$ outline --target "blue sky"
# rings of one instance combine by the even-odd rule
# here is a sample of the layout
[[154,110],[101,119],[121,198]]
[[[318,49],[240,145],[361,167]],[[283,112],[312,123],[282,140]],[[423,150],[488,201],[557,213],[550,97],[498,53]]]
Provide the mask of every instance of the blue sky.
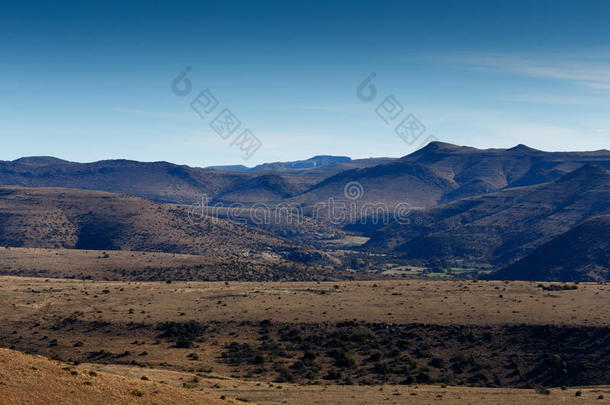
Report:
[[[35,155],[50,155],[77,161],[123,158],[147,161],[163,160],[196,166],[220,164],[257,164],[264,161],[295,160],[318,154],[348,155],[352,157],[401,156],[410,153],[430,135],[442,141],[479,147],[509,147],[522,143],[544,150],[610,150],[610,2],[601,1],[529,1],[501,2],[483,1],[287,2],[35,2],[4,5],[0,18],[0,161]],[[210,122],[222,108],[229,108],[242,123],[233,136],[248,128],[263,144],[246,162],[232,138],[224,140],[210,128]],[[396,123],[410,113],[426,127],[426,133],[409,145],[393,131]],[[191,109],[190,101],[206,88],[220,101],[210,117],[203,119]],[[404,107],[400,116],[388,126],[375,111],[389,95]],[[192,92],[182,98],[171,91],[172,80],[188,66]],[[365,103],[356,96],[356,88],[373,71],[377,98]]]

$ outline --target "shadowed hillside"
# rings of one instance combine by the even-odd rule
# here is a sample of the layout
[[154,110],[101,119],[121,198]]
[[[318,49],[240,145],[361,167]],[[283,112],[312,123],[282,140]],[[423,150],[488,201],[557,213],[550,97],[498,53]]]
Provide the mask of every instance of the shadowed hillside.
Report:
[[565,233],[544,244],[522,259],[508,267],[492,274],[489,278],[507,280],[573,281],[599,281],[610,280],[610,215],[593,218]]
[[371,249],[386,249],[401,253],[407,257],[424,259],[434,257],[486,261],[498,264],[511,262],[523,256],[542,244],[587,219],[597,215],[610,213],[610,171],[598,166],[587,165],[557,180],[540,185],[509,189],[477,197],[467,198],[426,211],[412,213],[410,224],[392,224],[378,231],[366,246]]

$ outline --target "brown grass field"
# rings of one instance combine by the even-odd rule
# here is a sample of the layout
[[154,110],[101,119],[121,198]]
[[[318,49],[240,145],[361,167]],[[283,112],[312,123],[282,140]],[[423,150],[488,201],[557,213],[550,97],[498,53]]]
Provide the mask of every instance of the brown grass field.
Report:
[[[0,346],[42,355],[52,360],[2,350],[0,404],[65,403],[169,403],[215,403],[222,397],[262,404],[418,404],[441,403],[537,404],[604,403],[600,396],[608,398],[606,362],[608,342],[610,287],[602,283],[561,284],[551,283],[403,279],[358,281],[304,282],[164,281],[191,277],[217,279],[219,266],[232,267],[221,259],[190,255],[118,251],[87,251],[13,248],[0,250],[0,335]],[[534,386],[554,386],[545,394]],[[554,291],[543,286],[574,288]],[[92,379],[89,369],[102,373]],[[264,269],[257,261],[252,271]],[[248,260],[238,261],[246,269]]]
[[232,256],[226,257],[172,253],[113,250],[102,251],[92,250],[0,247],[0,275],[12,275],[38,277],[81,279],[97,280],[134,281],[194,280],[203,281],[231,280],[254,281],[299,281],[323,279],[345,278],[345,275],[340,275],[327,269],[319,269],[299,263],[287,262],[268,252],[264,252],[257,258]]
[[337,322],[356,319],[364,322],[417,323],[447,325],[456,324],[461,325],[542,324],[604,326],[610,324],[610,312],[606,310],[610,297],[610,285],[581,282],[576,290],[562,291],[544,291],[534,282],[468,281],[429,281],[425,280],[336,282],[171,282],[105,282],[59,279],[27,278],[6,276],[0,278],[0,297],[3,307],[12,308],[0,317],[3,322],[9,322],[56,317],[67,317],[77,310],[83,313],[78,319],[91,321],[151,323],[180,319],[202,321],[260,321],[268,319],[278,322]]
[[7,274],[32,275],[38,277],[65,278],[89,278],[93,280],[117,280],[128,279],[132,273],[142,275],[155,269],[160,269],[168,275],[182,268],[193,268],[197,266],[215,267],[222,261],[219,257],[153,252],[111,251],[80,250],[70,249],[18,248],[0,248],[0,272]]

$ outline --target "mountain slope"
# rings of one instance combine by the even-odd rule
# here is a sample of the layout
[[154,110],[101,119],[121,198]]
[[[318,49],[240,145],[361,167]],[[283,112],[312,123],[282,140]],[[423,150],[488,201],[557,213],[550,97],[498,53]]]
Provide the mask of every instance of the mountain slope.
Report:
[[[158,162],[148,163],[124,160],[110,160],[91,163],[82,163],[48,160],[42,161],[38,158],[25,158],[10,162],[0,162],[0,184],[35,187],[58,187],[105,191],[117,193],[127,193],[141,197],[163,202],[191,203],[200,199],[203,193],[212,197],[224,189],[242,180],[244,175],[237,173],[220,173],[171,164],[166,162]],[[33,159],[38,163],[32,164]]]
[[215,196],[213,203],[241,203],[250,204],[273,201],[279,201],[297,194],[304,190],[306,186],[300,185],[298,181],[292,182],[287,177],[272,173],[266,173],[255,177],[245,179],[224,190]]
[[489,279],[512,280],[565,281],[610,281],[610,214],[590,219],[544,244],[522,259],[503,269],[492,274]]
[[425,206],[434,205],[437,198],[456,187],[455,183],[439,176],[424,165],[414,162],[393,162],[373,167],[361,169],[355,169],[343,172],[329,178],[312,187],[309,191],[298,198],[309,201],[321,201],[325,195],[341,198],[346,184],[355,180],[361,185],[367,200],[373,199],[377,202],[383,201],[392,202],[408,201],[415,206]]
[[518,145],[509,149],[479,149],[438,142],[433,142],[424,148],[404,157],[400,161],[418,162],[425,165],[443,177],[450,178],[460,186],[453,192],[445,196],[443,203],[470,196],[478,195],[499,190],[505,188],[525,186],[544,183],[556,179],[589,163],[594,163],[606,168],[610,168],[610,151],[605,150],[593,152],[545,152],[530,148],[524,145]]
[[358,184],[362,191],[362,198],[348,203],[355,203],[359,212],[363,204],[384,204],[389,211],[399,204],[407,204],[414,208],[429,208],[463,198],[491,193],[507,188],[544,183],[558,178],[589,163],[593,162],[606,168],[610,167],[610,151],[586,152],[566,152],[552,153],[540,151],[520,145],[510,149],[479,149],[438,142],[432,142],[427,146],[405,157],[372,167],[344,171],[328,178],[315,185],[309,191],[291,198],[295,203],[307,206],[332,199],[336,202],[346,202],[343,189],[350,183]]
[[98,372],[90,372],[67,363],[52,360],[36,355],[0,348],[0,363],[2,367],[0,378],[0,393],[3,398],[0,402],[7,404],[86,404],[91,405],[114,404],[185,404],[215,405],[238,402],[229,399],[223,399],[189,389],[183,389],[133,378],[124,377]]
[[193,215],[184,209],[151,202],[140,198],[103,192],[52,188],[0,187],[0,245],[19,247],[69,248],[103,250],[122,250],[157,251],[196,254],[211,256],[228,256],[256,257],[266,253],[287,254],[299,249],[289,242],[250,227],[202,215]]
[[366,245],[370,249],[392,250],[413,258],[427,258],[436,257],[490,262],[496,264],[507,264],[522,257],[536,247],[587,219],[597,215],[610,213],[610,171],[595,165],[587,165],[554,181],[535,186],[512,188],[481,196],[462,199],[427,211],[412,213],[410,224],[391,224],[377,232]]

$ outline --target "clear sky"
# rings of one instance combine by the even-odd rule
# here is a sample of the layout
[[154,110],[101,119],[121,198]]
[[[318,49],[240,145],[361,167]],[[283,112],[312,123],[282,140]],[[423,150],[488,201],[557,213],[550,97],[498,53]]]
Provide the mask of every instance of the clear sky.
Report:
[[[0,19],[0,161],[35,155],[50,155],[77,161],[121,158],[148,161],[162,160],[197,166],[220,164],[256,164],[265,161],[304,159],[316,154],[348,155],[352,157],[401,156],[410,153],[429,135],[446,142],[479,147],[510,147],[520,143],[544,150],[610,150],[610,2],[606,1],[316,1],[200,1],[192,2],[88,2],[3,2]],[[396,121],[386,124],[375,109],[389,95],[404,107],[398,120],[411,113],[427,128],[423,137],[409,145],[394,132]],[[235,134],[225,140],[212,130],[209,122],[226,107],[242,122]],[[247,162],[242,159],[243,152],[230,142],[247,127],[263,144]],[[204,119],[191,110],[190,102],[207,88],[220,104]],[[357,87],[373,71],[377,98],[367,103],[357,97]],[[172,81],[188,66],[192,93],[179,97],[172,92]]]

